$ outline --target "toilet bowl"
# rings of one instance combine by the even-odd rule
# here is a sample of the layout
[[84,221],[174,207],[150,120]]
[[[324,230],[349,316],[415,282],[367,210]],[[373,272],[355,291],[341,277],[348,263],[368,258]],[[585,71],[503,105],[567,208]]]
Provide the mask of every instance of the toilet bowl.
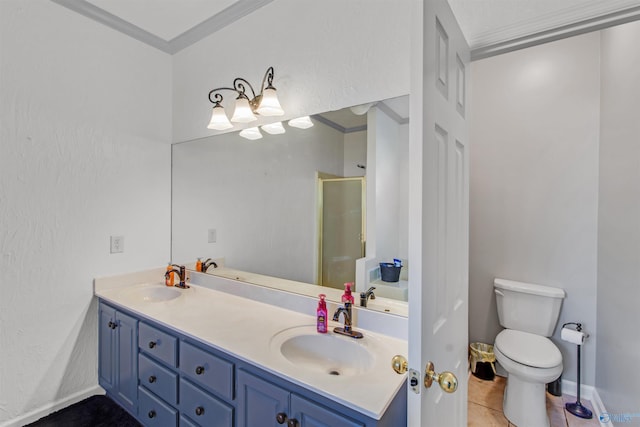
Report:
[[559,377],[563,371],[562,357],[560,351],[548,338],[525,332],[505,329],[496,338],[494,349],[496,359],[509,374],[503,402],[503,412],[509,421],[519,427],[549,427],[549,422],[546,409],[546,400],[545,385]]
[[494,351],[496,359],[508,374],[503,404],[503,412],[509,421],[519,427],[550,427],[546,409],[546,397],[545,388],[546,384],[557,379],[563,371],[562,356],[559,350],[549,338],[552,334],[558,319],[562,302],[565,294],[562,289],[495,278],[494,285],[500,323],[505,329],[497,335],[494,345]]

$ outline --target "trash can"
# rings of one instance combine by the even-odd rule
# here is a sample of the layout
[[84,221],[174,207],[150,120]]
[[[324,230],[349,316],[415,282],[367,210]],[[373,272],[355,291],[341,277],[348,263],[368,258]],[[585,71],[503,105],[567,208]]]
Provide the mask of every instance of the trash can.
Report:
[[478,378],[485,380],[493,380],[496,373],[494,362],[495,364],[495,356],[493,348],[493,345],[476,342],[470,344],[470,354],[469,358],[471,373]]
[[385,282],[398,282],[402,266],[397,266],[393,263],[380,263],[379,266],[380,266],[381,280]]

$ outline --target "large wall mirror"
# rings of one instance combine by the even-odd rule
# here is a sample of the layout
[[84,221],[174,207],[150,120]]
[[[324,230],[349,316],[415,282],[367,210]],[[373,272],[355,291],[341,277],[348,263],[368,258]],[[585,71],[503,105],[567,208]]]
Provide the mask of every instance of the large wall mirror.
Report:
[[[377,300],[406,301],[409,266],[407,242],[408,131],[409,95],[311,116],[312,127],[306,129],[294,128],[283,122],[286,133],[272,135],[262,131],[263,138],[253,141],[242,138],[236,131],[172,145],[172,261],[193,267],[196,260],[211,258],[217,261],[218,268],[208,268],[208,273],[312,295],[326,291],[329,298],[342,292],[344,282],[355,280],[358,292],[375,285]],[[392,262],[394,258],[402,260],[403,266],[398,282],[381,282],[379,262]]]

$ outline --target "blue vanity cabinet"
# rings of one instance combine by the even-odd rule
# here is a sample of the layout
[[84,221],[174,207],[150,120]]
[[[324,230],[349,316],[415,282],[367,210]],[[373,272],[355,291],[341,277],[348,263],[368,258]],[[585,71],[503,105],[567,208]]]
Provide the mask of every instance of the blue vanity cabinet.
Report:
[[367,427],[365,422],[356,420],[342,414],[337,410],[328,408],[313,402],[297,394],[262,379],[241,369],[238,372],[238,427],[270,426],[277,427],[282,425],[300,427]]
[[100,384],[113,399],[135,416],[144,426],[217,427],[397,427],[406,425],[406,388],[401,388],[381,419],[373,419],[351,408],[237,358],[223,350],[184,335],[179,330],[157,323],[150,319],[100,301],[99,312],[99,372]]
[[[288,417],[290,413],[289,400],[290,392],[245,371],[240,369],[237,376],[238,398],[238,422],[237,427],[249,427],[261,425],[266,427],[273,426],[286,425],[286,420],[282,417]],[[277,419],[280,415],[282,422]]]
[[138,323],[137,319],[101,302],[99,306],[99,382],[109,395],[131,413],[135,414],[138,403],[137,395],[138,377],[137,367],[138,347],[137,341]]

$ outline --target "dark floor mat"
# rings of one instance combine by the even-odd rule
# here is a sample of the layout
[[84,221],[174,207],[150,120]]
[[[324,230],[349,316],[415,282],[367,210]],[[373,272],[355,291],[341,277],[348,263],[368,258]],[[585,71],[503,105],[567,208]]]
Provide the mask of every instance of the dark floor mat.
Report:
[[27,426],[28,427],[138,427],[142,426],[128,413],[117,404],[109,398],[103,395],[95,395],[84,400],[47,416]]

